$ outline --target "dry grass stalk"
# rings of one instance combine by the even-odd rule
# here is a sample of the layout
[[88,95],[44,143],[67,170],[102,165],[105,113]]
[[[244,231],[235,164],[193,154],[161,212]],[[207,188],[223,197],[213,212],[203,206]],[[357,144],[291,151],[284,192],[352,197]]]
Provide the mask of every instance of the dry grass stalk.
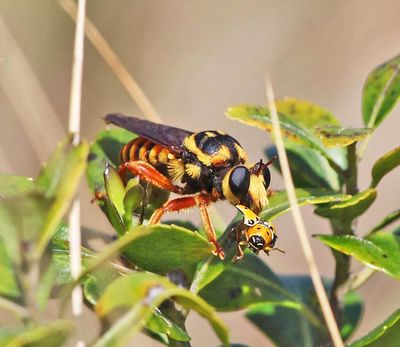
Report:
[[[84,50],[84,28],[85,16],[86,0],[79,0],[77,21],[75,35],[71,88],[69,118],[69,132],[75,135],[73,139],[76,145],[79,141],[80,130],[82,77]],[[78,197],[73,202],[69,217],[70,265],[72,278],[77,278],[81,271],[81,237],[80,214],[80,202]],[[78,318],[82,315],[83,307],[83,297],[81,288],[78,284],[74,289],[72,293],[72,311],[74,316]],[[85,343],[81,340],[75,345],[84,347]]]
[[[26,137],[39,162],[45,161],[51,153],[51,150],[65,134],[65,130],[56,113],[30,63],[19,45],[8,28],[0,14],[0,49],[1,53],[0,76],[0,87],[9,101],[13,108],[19,124],[23,131],[22,137]],[[4,163],[8,152],[2,147],[3,156],[2,161]],[[43,127],[43,119],[46,119],[48,127]],[[10,167],[9,171],[12,171],[12,163],[8,163]],[[2,126],[6,126],[7,122],[3,121]],[[51,132],[47,131],[51,128]]]
[[[159,123],[163,122],[141,88],[129,72],[104,38],[90,20],[86,17],[85,30],[85,34],[96,49],[111,69],[134,100],[147,119]],[[76,11],[77,11],[75,3],[71,0],[59,0],[61,7],[76,21]]]
[[279,160],[292,213],[297,232],[299,237],[301,246],[308,265],[311,278],[317,295],[324,318],[327,324],[328,329],[335,347],[344,347],[344,345],[339,330],[320,276],[314,255],[306,232],[304,223],[298,205],[294,186],[285,149],[279,123],[272,87],[267,78],[266,87],[266,91],[268,106],[271,116],[273,128],[273,133],[278,154]]

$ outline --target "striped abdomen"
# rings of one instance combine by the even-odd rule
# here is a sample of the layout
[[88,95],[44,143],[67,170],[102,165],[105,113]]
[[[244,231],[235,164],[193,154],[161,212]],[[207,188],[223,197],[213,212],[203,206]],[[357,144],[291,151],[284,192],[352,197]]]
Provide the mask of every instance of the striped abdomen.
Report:
[[148,163],[155,167],[159,171],[168,177],[168,168],[172,162],[176,161],[175,155],[169,149],[165,147],[155,143],[142,137],[138,137],[127,144],[121,149],[120,154],[120,159],[121,163],[131,161],[143,161]]

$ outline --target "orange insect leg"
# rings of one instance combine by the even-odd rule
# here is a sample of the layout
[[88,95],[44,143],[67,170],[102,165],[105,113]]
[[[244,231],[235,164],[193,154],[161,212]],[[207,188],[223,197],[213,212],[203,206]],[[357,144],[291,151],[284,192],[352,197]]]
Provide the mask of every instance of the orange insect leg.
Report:
[[224,259],[225,256],[222,247],[218,244],[215,232],[208,212],[207,205],[213,200],[205,194],[199,194],[197,195],[177,198],[166,202],[165,204],[154,212],[150,220],[150,224],[154,224],[158,223],[166,212],[177,212],[181,210],[192,208],[198,206],[200,210],[200,213],[205,230],[207,234],[208,240],[213,244],[215,248],[213,252],[214,255],[219,256],[220,259]]
[[151,165],[143,161],[129,161],[122,163],[119,167],[118,172],[120,176],[124,179],[126,176],[126,171],[130,172],[134,175],[138,176],[142,179],[159,188],[173,192],[181,195],[181,188],[173,184],[171,180],[162,174],[158,171]]

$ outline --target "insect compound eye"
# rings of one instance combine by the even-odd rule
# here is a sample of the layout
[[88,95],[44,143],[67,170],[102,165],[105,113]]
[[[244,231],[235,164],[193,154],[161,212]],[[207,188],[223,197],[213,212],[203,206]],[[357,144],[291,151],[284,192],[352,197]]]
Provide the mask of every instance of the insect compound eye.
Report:
[[258,235],[253,235],[249,238],[248,243],[248,245],[249,249],[255,253],[257,253],[262,250],[264,249],[266,243],[264,238],[262,236]]
[[229,187],[234,195],[239,198],[244,198],[247,194],[249,189],[250,183],[250,173],[248,169],[244,166],[236,166],[238,167],[234,168],[230,174],[229,181]]
[[272,238],[270,243],[269,244],[270,247],[274,247],[277,240],[277,235],[273,233],[272,234]]
[[263,172],[264,184],[265,188],[268,188],[269,184],[270,186],[271,176],[270,171],[268,167],[269,166],[265,166],[262,171]]

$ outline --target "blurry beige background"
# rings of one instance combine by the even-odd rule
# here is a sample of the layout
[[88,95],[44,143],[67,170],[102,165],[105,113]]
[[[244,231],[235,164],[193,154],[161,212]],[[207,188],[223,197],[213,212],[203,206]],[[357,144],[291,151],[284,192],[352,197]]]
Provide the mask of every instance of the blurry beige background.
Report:
[[[269,72],[277,97],[294,96],[314,101],[331,110],[347,126],[362,126],[360,104],[363,83],[371,69],[400,52],[400,4],[398,0],[374,1],[199,1],[88,1],[87,14],[141,86],[165,123],[191,130],[222,129],[237,138],[248,151],[252,160],[260,159],[269,136],[256,128],[244,127],[226,118],[223,113],[228,106],[244,102],[265,103],[264,75]],[[65,133],[67,122],[74,27],[72,21],[55,0],[0,0],[0,145],[0,171],[22,175],[35,176],[39,168]],[[138,108],[92,46],[86,40],[82,108],[82,136],[90,140],[105,126],[101,118],[107,113],[116,111],[139,116]],[[400,306],[400,286],[398,282],[378,273],[360,292],[366,300],[365,316],[355,338],[363,335]],[[303,273],[307,270],[289,214],[275,221],[279,231],[279,246],[287,251],[287,255],[275,254],[269,257],[262,256],[274,271],[286,274]],[[396,109],[375,133],[360,167],[360,188],[369,183],[371,166],[376,159],[399,144],[400,108]],[[358,222],[359,233],[365,232],[388,212],[399,207],[400,186],[398,169],[385,178],[380,185],[378,198],[366,217]],[[270,345],[266,338],[243,318],[243,312],[220,315],[232,329],[232,341],[253,346]],[[188,322],[188,330],[193,339],[193,346],[212,346],[219,343],[206,321],[193,315]],[[112,230],[96,207],[89,204],[90,194],[82,185],[83,224],[97,230]],[[312,241],[321,272],[328,277],[334,272],[331,254],[316,241]],[[328,232],[328,224],[312,214],[311,209],[303,208],[309,234]],[[236,213],[225,202],[217,205],[227,222]],[[139,336],[131,345],[156,346],[155,341]],[[91,336],[96,328],[90,319],[81,333]],[[282,183],[277,174],[272,177],[272,188],[282,188]],[[190,214],[196,218],[196,211]]]

